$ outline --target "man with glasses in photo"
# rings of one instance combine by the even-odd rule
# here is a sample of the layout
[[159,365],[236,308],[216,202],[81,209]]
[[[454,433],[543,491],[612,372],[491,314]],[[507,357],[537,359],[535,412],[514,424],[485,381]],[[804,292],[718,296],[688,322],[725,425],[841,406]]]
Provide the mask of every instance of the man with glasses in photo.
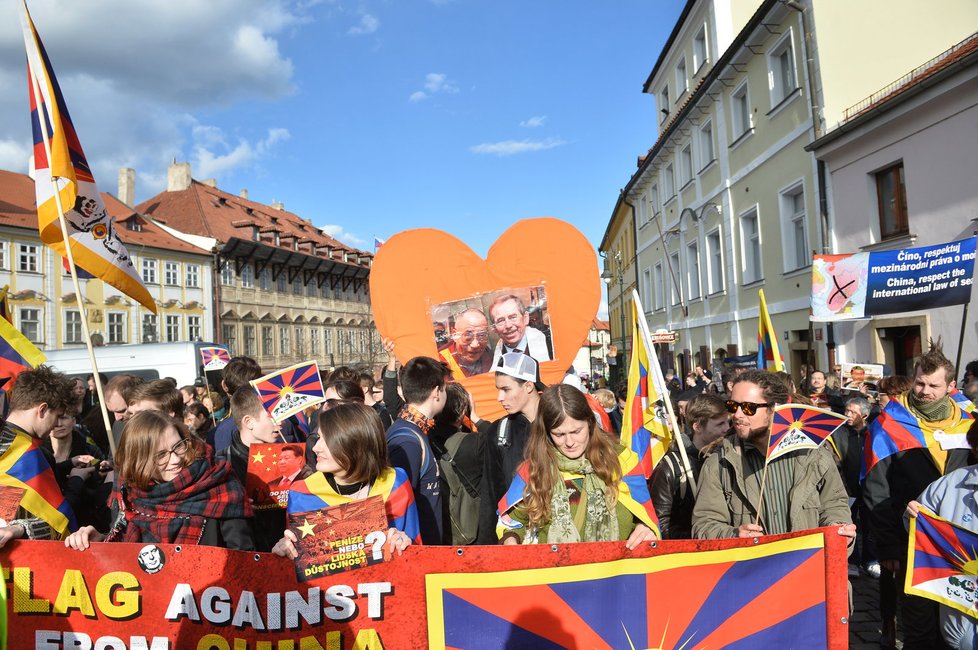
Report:
[[451,355],[465,377],[483,374],[491,370],[493,355],[488,345],[489,337],[489,321],[481,310],[474,308],[469,308],[456,315],[452,336],[454,344],[454,350]]
[[768,442],[768,434],[775,406],[790,401],[787,386],[777,375],[760,370],[748,370],[734,380],[730,398],[724,403],[731,416],[733,435],[724,438],[706,461],[700,473],[692,527],[693,537],[699,539],[744,538],[838,525],[838,534],[848,538],[851,550],[856,534],[849,510],[846,491],[830,452],[823,448],[798,450],[779,457],[771,462],[767,470],[760,524],[756,523]]

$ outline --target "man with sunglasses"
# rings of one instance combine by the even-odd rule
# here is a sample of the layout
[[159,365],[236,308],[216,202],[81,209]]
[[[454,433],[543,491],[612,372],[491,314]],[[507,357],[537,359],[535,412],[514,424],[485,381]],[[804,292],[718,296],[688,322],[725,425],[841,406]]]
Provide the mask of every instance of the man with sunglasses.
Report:
[[855,527],[852,523],[845,489],[830,452],[823,448],[799,450],[779,457],[768,465],[760,524],[756,524],[767,451],[769,430],[775,405],[789,402],[788,387],[776,374],[758,370],[748,370],[734,380],[730,398],[725,404],[730,415],[733,435],[725,438],[705,463],[700,474],[692,527],[694,538],[713,539],[735,537],[756,537],[833,525],[839,525],[838,533],[850,539],[850,549],[855,537]]
[[491,368],[493,355],[488,345],[489,337],[489,321],[481,309],[469,308],[458,314],[455,319],[452,337],[454,344],[454,350],[452,356],[466,377],[487,373]]

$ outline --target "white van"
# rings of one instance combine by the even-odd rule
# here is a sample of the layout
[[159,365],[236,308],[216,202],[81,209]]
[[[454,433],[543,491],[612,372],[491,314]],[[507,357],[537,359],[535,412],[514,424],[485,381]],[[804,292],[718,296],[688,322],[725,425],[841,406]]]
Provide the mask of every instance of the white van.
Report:
[[[196,378],[205,376],[200,351],[201,347],[218,347],[227,349],[225,345],[205,342],[174,342],[163,343],[117,345],[96,347],[95,352],[98,370],[109,378],[117,374],[128,373],[148,379],[171,377],[175,379],[178,387],[194,384]],[[44,351],[47,364],[72,377],[79,376],[83,378],[92,373],[91,363],[86,347]],[[207,371],[206,379],[212,387],[220,387],[220,370]]]

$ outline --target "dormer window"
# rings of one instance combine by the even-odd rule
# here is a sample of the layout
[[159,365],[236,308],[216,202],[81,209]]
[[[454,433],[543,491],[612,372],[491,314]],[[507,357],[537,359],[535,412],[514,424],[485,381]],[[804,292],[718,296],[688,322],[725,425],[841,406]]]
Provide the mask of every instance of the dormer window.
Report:
[[142,223],[138,218],[134,217],[126,220],[126,229],[130,231],[137,232],[142,232]]

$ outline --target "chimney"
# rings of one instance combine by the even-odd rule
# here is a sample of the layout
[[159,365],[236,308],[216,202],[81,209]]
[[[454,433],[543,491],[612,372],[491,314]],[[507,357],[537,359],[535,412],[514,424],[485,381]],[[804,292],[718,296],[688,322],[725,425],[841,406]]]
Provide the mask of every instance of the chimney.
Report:
[[239,193],[239,197],[241,198],[248,199],[249,197],[248,190],[246,189],[242,189]]
[[187,162],[179,163],[175,162],[169,166],[167,174],[167,191],[172,192],[177,191],[181,191],[189,189],[192,181],[191,170],[191,165]]
[[133,206],[135,197],[135,170],[132,168],[120,168],[118,178],[118,199],[128,206]]
[[284,209],[284,203],[277,201],[273,201],[270,205],[270,207],[276,210],[283,211]]
[[217,187],[217,183],[215,178],[211,178],[203,181],[202,180],[202,184],[215,188]]

